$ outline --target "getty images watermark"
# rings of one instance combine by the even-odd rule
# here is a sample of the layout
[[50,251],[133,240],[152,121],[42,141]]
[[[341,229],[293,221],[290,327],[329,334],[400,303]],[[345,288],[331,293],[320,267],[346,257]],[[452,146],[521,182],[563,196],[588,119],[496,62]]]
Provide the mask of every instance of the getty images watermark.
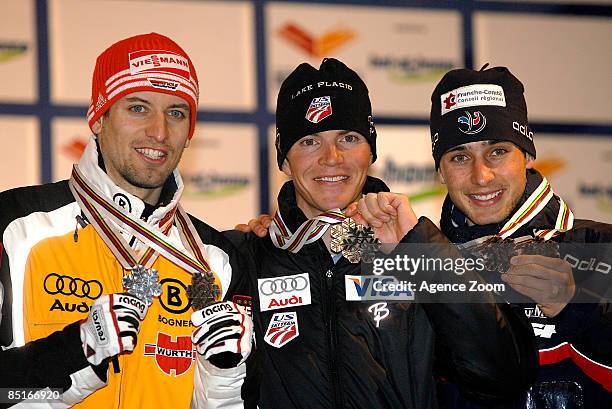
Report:
[[510,261],[514,256],[527,255],[561,259],[572,270],[577,286],[584,290],[570,302],[586,303],[612,299],[611,275],[612,265],[612,246],[608,244],[570,244],[540,241],[528,238],[516,240],[484,239],[458,246],[451,244],[400,244],[387,254],[378,251],[370,263],[361,263],[361,275],[345,276],[346,301],[362,301],[379,300],[400,302],[413,300],[426,303],[473,303],[497,301],[516,303],[528,303],[532,301],[512,288],[509,284],[503,281],[502,276],[515,271]]

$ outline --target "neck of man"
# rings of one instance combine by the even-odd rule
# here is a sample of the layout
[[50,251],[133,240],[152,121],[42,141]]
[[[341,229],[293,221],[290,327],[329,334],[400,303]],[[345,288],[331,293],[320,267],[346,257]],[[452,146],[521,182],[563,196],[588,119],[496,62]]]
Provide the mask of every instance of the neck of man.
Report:
[[144,188],[133,185],[127,181],[124,177],[117,173],[112,169],[107,169],[104,159],[102,155],[98,139],[96,139],[96,143],[98,155],[98,165],[109,177],[113,183],[127,192],[137,197],[147,204],[154,206],[158,204],[163,187],[163,185],[155,188]]
[[[297,198],[297,202],[300,209],[308,219],[312,219],[317,216],[325,212],[317,209],[313,209],[313,208],[302,203],[300,205],[300,200],[301,199]],[[336,254],[331,251],[331,228],[328,228],[327,230],[321,238],[323,241],[328,251],[332,255]],[[346,207],[340,210],[344,213]]]
[[153,188],[146,188],[135,186],[130,183],[123,178],[119,175],[115,175],[113,171],[106,171],[109,177],[116,185],[124,190],[129,193],[137,197],[149,205],[154,206],[158,204],[163,187],[163,185],[159,187]]
[[153,189],[149,189],[137,188],[135,192],[129,191],[128,192],[139,198],[144,202],[152,206],[156,206],[159,202],[161,193],[162,191],[162,187]]
[[327,230],[322,237],[322,239],[328,251],[331,255],[336,254],[331,251],[331,229],[328,228]]

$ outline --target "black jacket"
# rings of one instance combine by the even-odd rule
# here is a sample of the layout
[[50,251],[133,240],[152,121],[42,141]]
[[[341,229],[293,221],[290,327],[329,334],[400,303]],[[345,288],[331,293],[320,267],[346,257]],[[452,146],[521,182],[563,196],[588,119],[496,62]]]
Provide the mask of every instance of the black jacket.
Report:
[[[587,409],[612,408],[612,306],[610,302],[612,294],[608,269],[612,262],[612,225],[588,220],[576,219],[571,229],[551,239],[559,244],[560,257],[572,263],[577,292],[570,302],[555,318],[547,318],[530,299],[524,298],[525,302],[513,306],[518,313],[525,316],[534,328],[541,365],[536,382],[529,395],[496,407],[538,409],[542,407],[567,408],[574,404]],[[465,215],[458,210],[447,196],[442,212],[441,223],[443,232],[454,242],[463,243],[493,235],[500,231],[506,220],[491,225],[467,226]],[[554,227],[559,209],[559,199],[555,196],[537,216],[517,231],[512,237],[532,236],[534,231]],[[482,409],[482,405],[475,405],[463,399],[451,385],[443,385],[446,405],[454,409]],[[526,191],[516,206],[517,210],[543,179],[535,170],[528,170]],[[542,406],[546,400],[550,406]]]
[[[475,304],[422,304],[411,302],[388,303],[389,314],[377,327],[368,309],[373,302],[347,302],[345,295],[345,275],[359,275],[359,264],[352,264],[342,257],[335,263],[321,240],[305,246],[296,254],[275,248],[268,237],[261,239],[252,235],[242,236],[233,234],[241,249],[252,257],[257,265],[257,276],[251,278],[254,314],[259,359],[261,367],[260,408],[409,408],[420,409],[437,407],[435,392],[434,370],[458,382],[464,391],[476,400],[489,402],[527,388],[535,373],[537,358],[529,328],[504,305],[496,305],[490,293],[479,296],[490,300]],[[260,298],[257,279],[295,275],[302,273],[309,274],[311,303],[261,312],[259,302]],[[274,316],[283,313],[297,313],[297,337],[278,348],[263,340]],[[296,203],[293,185],[289,181],[279,193],[279,208],[288,227],[293,231],[306,219]],[[404,243],[449,242],[427,218],[421,218],[416,226],[402,239]],[[388,191],[387,187],[379,180],[369,177],[363,193]],[[468,280],[469,273],[462,277],[453,275],[458,280]]]

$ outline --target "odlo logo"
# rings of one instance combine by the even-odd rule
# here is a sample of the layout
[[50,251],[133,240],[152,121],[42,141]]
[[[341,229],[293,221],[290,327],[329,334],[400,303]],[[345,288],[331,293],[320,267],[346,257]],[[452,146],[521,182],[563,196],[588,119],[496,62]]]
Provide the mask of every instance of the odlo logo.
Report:
[[157,364],[161,371],[168,375],[177,377],[183,374],[189,370],[196,355],[196,351],[193,347],[190,336],[178,336],[174,342],[172,336],[162,332],[157,332],[157,339],[155,344],[144,344],[144,356],[154,356]]

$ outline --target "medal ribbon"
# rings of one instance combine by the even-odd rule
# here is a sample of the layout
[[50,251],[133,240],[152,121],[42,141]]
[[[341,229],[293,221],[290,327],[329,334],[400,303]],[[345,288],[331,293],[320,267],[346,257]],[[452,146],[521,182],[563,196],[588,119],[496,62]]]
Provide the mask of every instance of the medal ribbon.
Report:
[[502,238],[508,238],[521,227],[529,222],[542,211],[551,199],[555,196],[559,201],[560,207],[554,229],[550,229],[540,230],[535,232],[536,236],[547,240],[554,236],[572,228],[574,218],[573,214],[564,201],[554,193],[547,179],[543,177],[542,181],[540,184],[502,228],[497,235]]
[[[149,268],[155,261],[160,254],[181,268],[193,274],[200,273],[207,273],[211,271],[203,251],[203,244],[188,216],[179,204],[168,216],[160,222],[160,230],[153,229],[141,220],[123,212],[114,202],[108,201],[98,189],[87,182],[77,165],[73,166],[72,176],[68,184],[78,204],[97,232],[113,254],[125,269],[130,269],[139,264]],[[120,234],[113,229],[107,220],[123,225],[127,231],[149,247],[140,258]],[[186,248],[192,251],[193,256],[182,251],[169,243],[166,236],[173,224],[177,226],[182,241]]]
[[574,217],[573,213],[566,204],[560,196],[554,195],[559,199],[560,207],[555,224],[555,229],[545,229],[536,231],[535,234],[538,237],[547,240],[565,231],[569,230],[573,227]]
[[275,214],[269,229],[269,234],[273,244],[278,248],[295,253],[299,252],[304,245],[314,242],[324,235],[327,230],[331,225],[343,222],[347,218],[339,209],[332,209],[302,223],[295,233],[292,233],[283,220],[279,209]]

